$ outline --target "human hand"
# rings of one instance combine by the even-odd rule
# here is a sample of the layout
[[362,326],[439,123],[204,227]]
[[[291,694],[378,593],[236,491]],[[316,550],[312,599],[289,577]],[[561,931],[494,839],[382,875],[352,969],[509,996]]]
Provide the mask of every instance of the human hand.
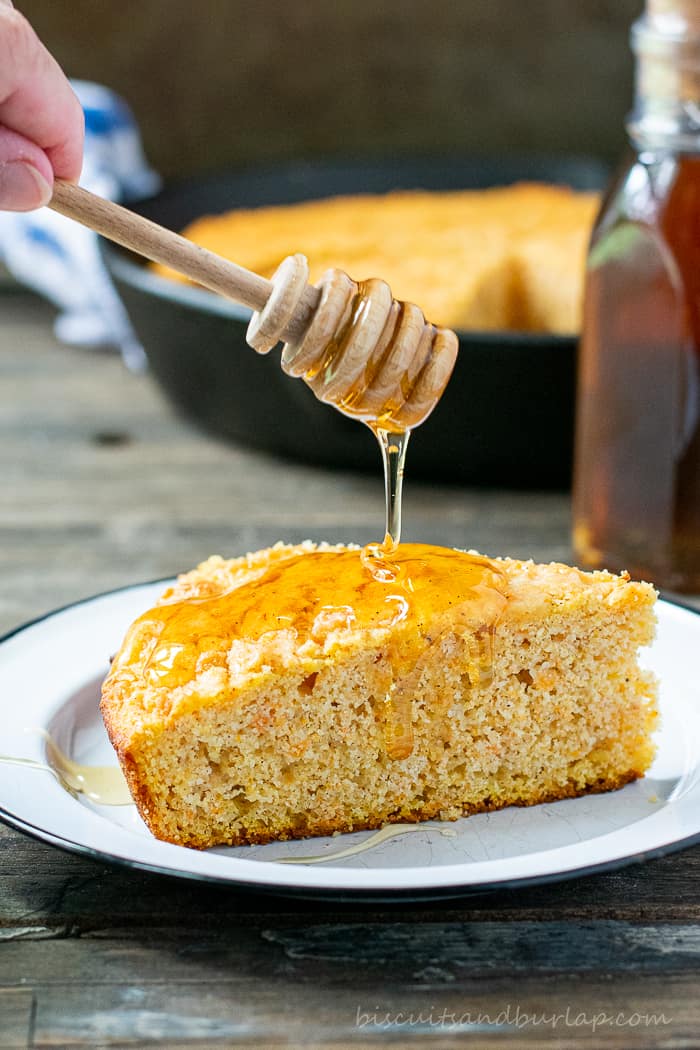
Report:
[[76,181],[81,170],[84,126],[82,109],[67,79],[56,62],[42,44],[25,18],[13,8],[10,0],[0,0],[0,210],[28,211],[46,204],[50,200],[54,176]]

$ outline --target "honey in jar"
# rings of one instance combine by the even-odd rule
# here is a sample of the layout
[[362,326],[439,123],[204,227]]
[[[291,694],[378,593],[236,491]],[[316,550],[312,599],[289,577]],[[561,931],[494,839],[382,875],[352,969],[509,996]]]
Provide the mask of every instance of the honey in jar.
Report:
[[637,103],[627,125],[633,154],[609,190],[593,232],[588,260],[582,341],[580,351],[574,491],[574,544],[578,561],[588,568],[627,569],[631,574],[680,592],[700,592],[700,0],[648,0],[645,14],[632,29],[632,44],[637,57]]

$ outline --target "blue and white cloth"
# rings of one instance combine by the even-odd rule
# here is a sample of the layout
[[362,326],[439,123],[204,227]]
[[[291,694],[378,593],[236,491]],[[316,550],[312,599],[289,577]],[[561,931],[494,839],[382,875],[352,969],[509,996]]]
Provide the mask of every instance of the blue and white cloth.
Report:
[[[51,300],[61,311],[54,327],[57,337],[68,344],[84,347],[118,347],[130,369],[140,370],[145,358],[122,304],[102,263],[96,234],[47,208],[27,213],[0,212],[0,260],[15,278]],[[128,106],[120,97],[102,86],[74,80],[72,85],[84,109],[86,131],[83,169],[80,184],[94,193],[114,201],[129,202],[152,195],[160,187],[160,179],[147,163],[136,124]]]

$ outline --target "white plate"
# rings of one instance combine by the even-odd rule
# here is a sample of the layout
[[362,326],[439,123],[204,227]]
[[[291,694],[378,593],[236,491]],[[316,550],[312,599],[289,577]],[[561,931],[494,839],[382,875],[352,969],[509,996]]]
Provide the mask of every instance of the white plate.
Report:
[[[331,854],[368,838],[371,832],[255,847],[220,848],[201,852],[163,843],[152,837],[132,807],[105,807],[68,795],[48,772],[0,762],[0,815],[7,823],[56,845],[139,868],[289,894],[420,898],[553,879],[619,866],[634,859],[646,859],[700,840],[700,697],[696,659],[700,644],[700,616],[690,609],[660,601],[658,637],[642,660],[661,677],[661,723],[656,761],[647,777],[616,792],[526,808],[511,808],[446,824],[431,823],[346,859],[314,865],[275,864],[276,858]],[[57,744],[77,762],[99,765],[115,763],[98,711],[99,685],[129,623],[150,606],[165,587],[163,581],[116,591],[72,605],[20,629],[0,641],[0,694],[3,704],[0,753],[45,761],[45,742],[36,729],[49,730]]]

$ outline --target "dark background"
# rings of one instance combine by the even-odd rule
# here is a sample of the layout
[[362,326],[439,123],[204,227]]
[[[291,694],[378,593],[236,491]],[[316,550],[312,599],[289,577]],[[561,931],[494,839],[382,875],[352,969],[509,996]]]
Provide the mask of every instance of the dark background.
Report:
[[632,66],[627,40],[629,25],[642,9],[642,0],[261,0],[41,0],[17,0],[20,7],[70,75],[101,82],[122,92],[137,114],[152,163],[165,175],[180,175],[290,157],[460,151],[484,153],[521,152],[593,153],[612,161],[624,145],[623,119],[631,104]]

